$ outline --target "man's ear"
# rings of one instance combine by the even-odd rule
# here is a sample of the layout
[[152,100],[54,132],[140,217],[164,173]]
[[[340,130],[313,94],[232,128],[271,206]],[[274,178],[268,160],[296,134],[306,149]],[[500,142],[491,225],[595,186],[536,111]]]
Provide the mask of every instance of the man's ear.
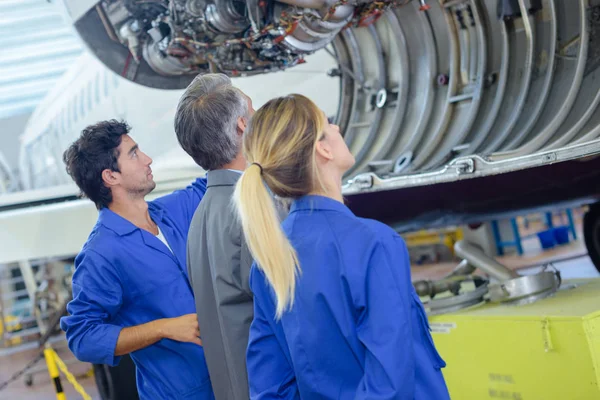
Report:
[[109,169],[104,169],[102,172],[102,179],[106,186],[109,187],[117,185],[119,182],[119,177],[116,172]]
[[242,136],[247,126],[248,121],[247,120],[245,117],[238,117],[237,122],[237,132],[239,136]]
[[326,140],[318,140],[316,144],[316,150],[317,156],[319,156],[325,159],[326,160],[333,160],[334,156],[331,148]]

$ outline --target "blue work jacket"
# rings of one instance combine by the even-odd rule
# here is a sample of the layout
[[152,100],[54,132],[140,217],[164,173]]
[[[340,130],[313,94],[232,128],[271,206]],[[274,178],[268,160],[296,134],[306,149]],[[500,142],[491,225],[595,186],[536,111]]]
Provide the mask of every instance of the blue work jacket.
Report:
[[[144,324],[157,319],[176,317],[196,312],[193,293],[188,280],[186,262],[186,245],[189,226],[195,211],[206,190],[206,179],[200,178],[184,189],[147,203],[149,214],[160,229],[173,252],[153,234],[139,228],[107,208],[100,210],[98,220],[82,250],[76,258],[73,279],[73,299],[68,305],[69,316],[61,318],[61,327],[66,333],[69,347],[79,360],[99,364],[117,365],[120,358],[113,355],[121,328]],[[163,339],[154,344],[130,354],[137,368],[137,387],[141,399],[214,399],[202,346]]]
[[376,221],[358,218],[343,204],[332,199],[319,196],[306,196],[293,203],[289,216],[283,223],[283,229],[297,253],[301,269],[297,282],[293,307],[285,313],[280,321],[275,320],[275,295],[262,272],[254,264],[249,281],[254,295],[254,319],[251,325],[247,362],[251,399],[405,399],[442,400],[450,398],[441,370],[445,363],[434,347],[424,308],[411,283],[409,259],[404,240],[389,227]]

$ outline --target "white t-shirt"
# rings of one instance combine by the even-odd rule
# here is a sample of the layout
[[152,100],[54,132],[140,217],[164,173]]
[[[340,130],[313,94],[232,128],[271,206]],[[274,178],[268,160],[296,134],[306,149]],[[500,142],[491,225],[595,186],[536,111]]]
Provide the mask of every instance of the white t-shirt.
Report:
[[172,254],[173,252],[165,238],[160,230],[160,229],[157,224],[158,233],[157,238],[163,242],[171,252]]

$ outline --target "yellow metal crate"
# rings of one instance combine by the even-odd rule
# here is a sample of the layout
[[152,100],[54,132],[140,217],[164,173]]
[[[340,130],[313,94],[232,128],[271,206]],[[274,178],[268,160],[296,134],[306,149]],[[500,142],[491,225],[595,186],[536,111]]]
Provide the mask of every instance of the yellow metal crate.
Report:
[[[15,332],[21,330],[22,328],[19,318],[11,315],[4,315],[4,325],[6,328],[6,332],[9,333]],[[21,337],[12,337],[14,338],[7,339],[5,344],[12,346],[17,345],[21,343]],[[0,347],[2,344],[2,340],[4,337],[3,326],[0,322]]]
[[402,236],[408,248],[437,244],[442,244],[448,247],[452,255],[454,255],[454,244],[458,241],[463,239],[463,233],[461,229],[455,228],[447,228],[449,229],[429,230],[422,230],[415,232],[403,234]]
[[[448,365],[443,371],[452,399],[459,400],[500,399],[525,400],[584,400],[600,399],[600,279],[564,281],[563,288],[553,296],[528,305],[515,306],[486,304],[458,312],[430,317],[433,338],[438,350]],[[578,285],[571,289],[565,289],[572,284]]]

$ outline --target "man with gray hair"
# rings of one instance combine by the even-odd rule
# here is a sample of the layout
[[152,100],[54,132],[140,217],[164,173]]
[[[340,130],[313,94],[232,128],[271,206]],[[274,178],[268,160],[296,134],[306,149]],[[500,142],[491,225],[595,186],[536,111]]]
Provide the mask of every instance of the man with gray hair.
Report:
[[253,297],[248,280],[252,257],[246,244],[241,226],[230,204],[236,183],[247,164],[242,151],[242,135],[251,116],[254,112],[250,98],[233,86],[230,79],[224,74],[207,74],[196,77],[183,94],[179,102],[175,117],[175,131],[181,147],[207,172],[207,190],[193,217],[188,235],[187,260],[189,275],[195,296],[196,309],[208,368],[214,393],[217,400],[245,400],[249,398],[246,364],[246,352],[250,325],[253,318]]

